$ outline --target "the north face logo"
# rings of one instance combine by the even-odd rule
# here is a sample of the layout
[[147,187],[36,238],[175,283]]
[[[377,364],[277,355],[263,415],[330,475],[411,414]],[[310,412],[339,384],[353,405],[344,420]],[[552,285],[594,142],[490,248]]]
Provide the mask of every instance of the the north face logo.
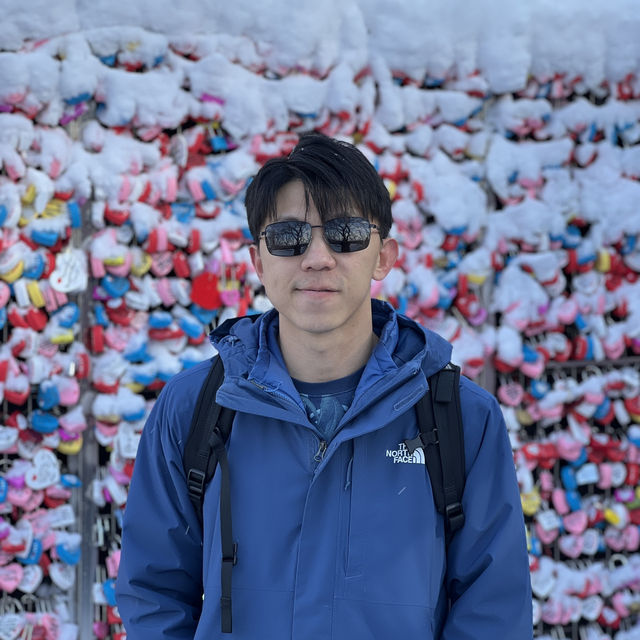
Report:
[[425,464],[424,450],[421,448],[416,449],[411,455],[404,442],[398,444],[398,449],[394,450],[390,449],[386,450],[386,457],[392,458],[394,463]]

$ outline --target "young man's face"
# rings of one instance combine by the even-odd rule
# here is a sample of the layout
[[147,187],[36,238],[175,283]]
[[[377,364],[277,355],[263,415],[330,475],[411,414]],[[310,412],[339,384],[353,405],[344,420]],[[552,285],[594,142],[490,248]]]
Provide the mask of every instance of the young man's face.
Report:
[[[251,248],[251,259],[268,297],[280,314],[280,336],[295,339],[313,334],[356,335],[359,330],[371,331],[370,279],[382,280],[393,266],[397,257],[398,249],[396,241],[389,238],[382,241],[377,233],[372,230],[369,246],[365,249],[350,253],[336,253],[325,243],[322,228],[314,228],[310,245],[302,255],[287,257],[274,256],[268,252],[264,238]],[[307,214],[304,188],[301,182],[295,181],[284,185],[277,194],[277,220],[305,220],[312,225],[320,225],[321,221],[315,205],[312,201]],[[345,212],[350,216],[359,216],[358,212]]]

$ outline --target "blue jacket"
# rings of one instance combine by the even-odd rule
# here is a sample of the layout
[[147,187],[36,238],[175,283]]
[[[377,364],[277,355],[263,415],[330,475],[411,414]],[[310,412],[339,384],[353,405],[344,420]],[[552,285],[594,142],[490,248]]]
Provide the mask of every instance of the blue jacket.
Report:
[[117,584],[117,603],[130,640],[241,638],[255,640],[348,640],[401,638],[405,640],[524,640],[532,638],[531,595],[523,519],[510,446],[499,406],[491,395],[463,377],[461,383],[467,480],[463,501],[466,522],[445,551],[444,523],[436,510],[425,465],[397,461],[401,442],[418,434],[413,405],[427,388],[427,377],[449,362],[451,347],[445,340],[394,311],[389,305],[374,300],[374,328],[380,339],[368,362],[339,432],[322,453],[319,436],[309,421],[277,347],[277,312],[268,312],[258,322],[239,321],[226,333],[214,332],[211,337],[225,363],[225,379],[217,395],[218,402],[237,411],[228,447],[231,482],[234,539],[238,544],[238,563],[233,569],[233,635],[221,634],[220,585],[219,473],[208,486],[204,503],[204,527],[200,526],[187,494],[182,454],[198,392],[210,365],[207,361],[177,375],[163,389],[144,428],[124,516],[122,555]]

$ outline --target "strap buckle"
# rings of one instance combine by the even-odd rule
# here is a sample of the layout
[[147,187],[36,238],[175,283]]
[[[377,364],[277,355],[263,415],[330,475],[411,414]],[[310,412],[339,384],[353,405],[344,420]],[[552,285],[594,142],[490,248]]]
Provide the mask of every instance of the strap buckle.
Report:
[[434,430],[419,433],[416,437],[410,440],[405,440],[404,443],[410,454],[414,453],[416,449],[421,448],[425,449],[431,445],[439,445],[438,433],[437,429],[432,429]]
[[446,505],[446,516],[449,527],[452,532],[456,531],[464,525],[465,519],[461,503],[459,501],[451,504]]
[[187,478],[188,493],[193,498],[200,500],[203,494],[206,476],[205,473],[198,469],[193,468],[189,470]]
[[231,563],[234,567],[237,563],[237,553],[238,545],[237,543],[233,543],[233,554],[231,557],[225,556],[223,553],[222,558],[222,562],[225,563]]

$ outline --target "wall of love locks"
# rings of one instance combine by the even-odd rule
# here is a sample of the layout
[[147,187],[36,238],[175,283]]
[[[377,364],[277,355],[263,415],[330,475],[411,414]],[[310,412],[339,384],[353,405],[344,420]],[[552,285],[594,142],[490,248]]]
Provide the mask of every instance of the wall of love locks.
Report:
[[357,142],[382,175],[392,196],[400,259],[386,280],[371,291],[452,341],[455,362],[499,397],[513,446],[528,534],[536,637],[631,640],[640,637],[640,307],[640,210],[640,78],[589,86],[578,76],[531,77],[521,91],[494,95],[482,75],[411,78],[378,64],[345,74],[345,67],[318,73],[302,68],[269,68],[256,57],[238,55],[238,41],[172,38],[137,30],[134,44],[125,32],[106,29],[55,38],[0,57],[12,81],[0,87],[0,490],[0,638],[124,638],[112,588],[118,568],[120,524],[141,430],[156,395],[170,376],[213,354],[206,338],[208,329],[228,316],[264,311],[269,305],[250,266],[243,196],[248,180],[263,161],[291,150],[300,132],[314,129]]

